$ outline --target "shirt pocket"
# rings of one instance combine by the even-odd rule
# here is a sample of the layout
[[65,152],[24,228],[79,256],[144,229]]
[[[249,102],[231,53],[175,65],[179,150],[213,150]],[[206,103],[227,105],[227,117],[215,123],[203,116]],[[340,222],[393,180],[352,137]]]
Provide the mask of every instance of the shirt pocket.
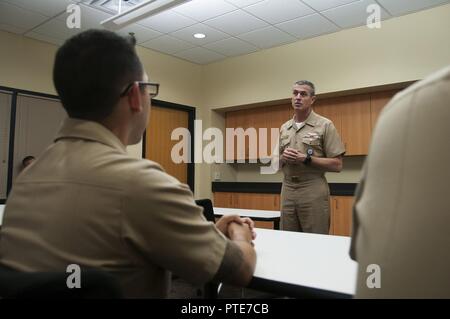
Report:
[[281,135],[280,140],[280,147],[283,148],[287,147],[290,143],[290,136],[288,135]]
[[302,138],[302,143],[304,144],[305,148],[305,149],[312,148],[314,152],[312,156],[324,156],[322,144],[322,140],[321,136],[305,136],[303,137]]

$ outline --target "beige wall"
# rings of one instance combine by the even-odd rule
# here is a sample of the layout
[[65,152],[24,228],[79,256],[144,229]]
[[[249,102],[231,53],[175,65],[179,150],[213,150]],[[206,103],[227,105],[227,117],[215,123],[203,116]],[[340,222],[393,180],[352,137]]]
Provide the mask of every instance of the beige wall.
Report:
[[56,94],[52,81],[52,76],[53,62],[57,47],[46,43],[5,32],[0,31],[0,41],[1,45],[0,56],[0,85],[43,93]]
[[211,64],[206,67],[203,82],[205,86],[205,102],[208,107],[215,108],[226,107],[287,98],[292,84],[297,79],[309,79],[317,84],[318,94],[420,79],[439,68],[450,64],[450,4],[432,9],[396,18],[382,22],[382,28],[373,30],[363,27],[356,28],[242,56]]

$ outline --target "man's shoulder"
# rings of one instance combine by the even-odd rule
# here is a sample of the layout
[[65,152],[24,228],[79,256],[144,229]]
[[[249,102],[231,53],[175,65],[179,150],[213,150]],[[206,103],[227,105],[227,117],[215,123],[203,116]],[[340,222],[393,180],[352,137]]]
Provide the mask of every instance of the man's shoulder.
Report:
[[168,174],[159,163],[146,159],[130,158],[128,159],[129,171],[133,177],[128,181],[136,188],[143,187],[149,188],[164,187],[175,186],[182,183],[174,177]]
[[280,130],[285,130],[291,126],[292,124],[292,119],[290,119],[288,120],[281,125]]
[[313,121],[314,121],[316,125],[325,126],[327,126],[334,122],[331,122],[333,121],[315,112],[313,114]]

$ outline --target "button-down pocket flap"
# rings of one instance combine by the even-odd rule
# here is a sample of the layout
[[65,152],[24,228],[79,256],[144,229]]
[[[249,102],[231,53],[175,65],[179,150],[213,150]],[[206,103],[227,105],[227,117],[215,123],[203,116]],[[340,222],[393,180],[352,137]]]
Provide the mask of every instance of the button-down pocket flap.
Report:
[[302,140],[303,143],[309,145],[314,146],[321,145],[321,142],[320,137],[303,137]]
[[289,144],[290,142],[290,140],[289,135],[284,135],[286,136],[281,136],[280,141],[280,146],[283,147]]

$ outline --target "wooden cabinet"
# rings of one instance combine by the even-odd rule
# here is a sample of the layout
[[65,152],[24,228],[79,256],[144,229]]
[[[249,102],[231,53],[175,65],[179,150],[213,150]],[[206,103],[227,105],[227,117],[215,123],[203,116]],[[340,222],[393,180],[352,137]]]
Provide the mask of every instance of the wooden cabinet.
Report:
[[217,207],[224,207],[231,208],[235,208],[235,205],[233,199],[233,194],[235,194],[236,193],[226,192],[215,192],[214,194],[213,205]]
[[339,98],[329,98],[325,99],[319,99],[313,106],[314,111],[318,114],[327,118],[331,120],[336,128],[340,136],[342,137],[342,115],[340,110],[337,106]]
[[330,234],[332,235],[347,236],[351,236],[352,218],[352,210],[354,198],[353,196],[330,196]]
[[[380,113],[382,109],[399,90],[398,89],[366,94],[361,94],[330,98],[318,99],[313,108],[315,112],[331,120],[334,124],[344,143],[347,156],[358,155],[367,155],[371,138],[371,134]],[[268,155],[271,155],[276,142],[270,143],[270,128],[280,128],[283,123],[292,118],[293,114],[292,108],[290,104],[279,105],[228,112],[226,115],[226,127],[234,129],[240,127],[245,130],[249,128],[255,128],[256,132],[261,128],[267,128],[267,145],[270,145]],[[262,145],[259,136],[251,142],[246,136],[245,146],[237,150],[235,139],[234,156],[230,153],[226,155],[226,160],[249,159],[253,159],[260,158],[258,145]],[[253,144],[254,149],[258,153],[249,154],[249,144]],[[232,150],[230,145],[226,144],[228,150]],[[263,157],[266,155],[265,149],[263,149]]]
[[[290,104],[284,104],[282,105],[227,112],[225,122],[225,128],[234,130],[241,128],[248,133],[243,144],[238,148],[238,140],[235,136],[232,143],[231,139],[226,139],[225,157],[227,161],[234,160],[246,160],[250,159],[255,160],[261,158],[270,157],[277,142],[278,138],[271,139],[271,129],[275,128],[278,133],[280,126],[292,117],[292,112]],[[261,129],[266,129],[266,138],[260,135]],[[255,135],[249,138],[250,133]]]
[[345,146],[346,151],[346,155],[364,155],[368,154],[371,135],[371,126],[370,103],[370,95],[365,94],[363,95],[357,95],[340,98],[337,106],[340,110],[342,118],[342,134],[341,136]]
[[[223,192],[214,192],[214,207],[221,207],[266,210],[273,210],[280,211],[280,194],[245,193]],[[353,196],[330,196],[330,235],[349,236],[351,235],[352,220],[352,210],[354,198]],[[261,228],[273,228],[273,222],[263,222],[255,221],[256,227]]]
[[[267,210],[271,210],[280,211],[280,195],[278,194],[247,193],[218,192],[217,192],[214,192],[214,207],[240,208],[245,209]],[[273,222],[255,221],[255,226],[259,228],[264,228],[273,229],[274,226]]]
[[267,210],[271,210],[280,211],[280,194],[247,193],[224,192],[214,192],[214,206],[219,207],[237,208],[248,209]]
[[347,156],[356,155],[364,155],[368,153],[368,147],[370,142],[371,128],[370,99],[370,95],[354,95],[344,97],[330,98],[318,101],[314,108],[315,112],[331,120],[335,126],[345,146]]

